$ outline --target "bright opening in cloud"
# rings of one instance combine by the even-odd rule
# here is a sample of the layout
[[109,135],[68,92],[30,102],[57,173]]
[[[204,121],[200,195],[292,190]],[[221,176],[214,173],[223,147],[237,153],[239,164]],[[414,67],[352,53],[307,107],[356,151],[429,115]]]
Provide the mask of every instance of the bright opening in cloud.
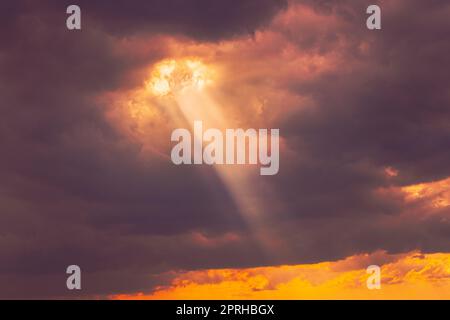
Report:
[[212,82],[212,72],[211,68],[205,65],[202,61],[194,59],[187,59],[177,60],[172,59],[162,61],[156,65],[151,75],[151,79],[146,83],[147,89],[157,96],[164,96],[169,94],[173,94],[185,91],[186,89],[191,88],[198,90],[202,90],[204,87]]

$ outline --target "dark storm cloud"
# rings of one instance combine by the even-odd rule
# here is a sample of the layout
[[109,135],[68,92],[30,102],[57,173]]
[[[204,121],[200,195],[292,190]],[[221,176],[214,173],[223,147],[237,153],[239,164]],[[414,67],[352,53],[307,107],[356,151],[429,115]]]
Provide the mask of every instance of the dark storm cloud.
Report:
[[[383,30],[376,32],[357,27],[361,22],[359,11],[364,5],[358,6],[350,11],[352,1],[335,2],[320,1],[322,5],[331,10],[346,6],[350,16],[359,18],[349,19],[338,28],[323,33],[334,33],[347,41],[339,50],[344,66],[311,81],[285,83],[292,91],[311,96],[320,107],[299,114],[298,118],[291,118],[286,128],[293,141],[297,137],[301,137],[305,148],[318,159],[327,159],[332,155],[335,162],[369,159],[377,165],[392,166],[402,172],[398,179],[405,184],[436,180],[450,175],[449,161],[450,151],[445,147],[450,141],[448,121],[450,117],[449,102],[449,90],[450,76],[447,71],[450,64],[450,43],[444,35],[450,30],[450,24],[446,16],[450,6],[444,2],[436,1],[425,4],[420,1],[399,1],[397,6],[387,6],[383,13]],[[367,53],[362,54],[358,48],[365,41],[371,47]],[[351,29],[355,31],[349,35],[343,33]],[[328,39],[318,33],[317,38]],[[319,42],[313,47],[322,47]]]
[[[232,36],[252,33],[257,29],[268,24],[273,16],[281,10],[287,7],[287,0],[245,0],[235,1],[203,0],[153,0],[149,1],[143,0],[118,0],[114,1],[102,0],[88,1],[90,0],[68,1],[45,0],[39,2],[23,0],[23,1],[2,4],[2,13],[5,17],[4,22],[9,22],[22,13],[27,11],[36,13],[51,12],[65,13],[67,6],[74,4],[80,6],[83,18],[87,20],[83,23],[84,28],[100,27],[107,32],[124,36],[128,36],[138,33],[165,33],[189,36],[196,39],[211,40],[225,39]],[[66,16],[60,14],[59,21],[64,23]]]

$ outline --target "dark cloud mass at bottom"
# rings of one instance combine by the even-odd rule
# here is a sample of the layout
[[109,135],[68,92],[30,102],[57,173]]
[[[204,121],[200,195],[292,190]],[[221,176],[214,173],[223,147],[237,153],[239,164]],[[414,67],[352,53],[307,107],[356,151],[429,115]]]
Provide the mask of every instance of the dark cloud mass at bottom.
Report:
[[[383,9],[383,31],[371,34],[360,20],[366,4],[349,1],[292,1],[287,9],[283,1],[138,1],[132,6],[123,2],[79,1],[88,25],[81,33],[68,35],[67,30],[55,27],[64,23],[65,3],[45,1],[40,5],[32,1],[2,2],[0,32],[0,147],[0,297],[60,297],[77,295],[65,289],[65,267],[74,263],[83,266],[83,294],[87,296],[148,290],[168,277],[165,272],[172,270],[255,266],[282,263],[297,263],[333,260],[357,253],[383,249],[395,253],[418,249],[427,252],[450,251],[450,228],[447,209],[425,218],[427,208],[404,202],[398,194],[381,195],[375,190],[443,179],[449,176],[450,104],[449,77],[450,35],[449,4],[444,1],[394,1]],[[275,235],[289,244],[289,254],[270,260],[251,235],[247,221],[241,216],[229,193],[212,170],[206,168],[174,167],[165,160],[154,158],[145,163],[138,160],[141,146],[128,140],[106,119],[102,108],[94,98],[101,93],[140,85],[134,73],[166,56],[165,48],[155,42],[144,54],[117,50],[117,43],[128,37],[172,34],[210,43],[247,36],[261,27],[273,30],[302,52],[326,55],[334,52],[344,64],[311,79],[281,78],[278,87],[295,95],[307,96],[314,101],[314,108],[300,109],[276,122],[289,149],[298,153],[299,157],[281,153],[281,172],[266,182],[278,191],[282,205],[274,207],[266,222]],[[310,8],[331,25],[290,30],[270,21],[282,9],[290,10],[295,4]],[[230,233],[239,235],[239,239],[214,246],[200,245],[193,235],[201,234],[212,239],[220,239]],[[383,175],[383,167],[395,167],[401,174],[390,180]],[[369,43],[368,53],[361,53],[361,43]],[[406,212],[414,213],[410,220],[399,217]]]

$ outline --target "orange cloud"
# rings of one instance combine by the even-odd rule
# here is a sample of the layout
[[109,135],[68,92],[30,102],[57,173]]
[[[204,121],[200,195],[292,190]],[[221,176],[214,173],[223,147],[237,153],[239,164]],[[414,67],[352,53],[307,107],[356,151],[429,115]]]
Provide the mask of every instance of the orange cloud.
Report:
[[446,178],[446,179],[428,183],[424,183],[408,186],[401,189],[406,195],[406,200],[411,202],[414,201],[427,201],[432,208],[444,208],[450,206],[450,178]]
[[[450,253],[422,254],[415,252],[405,254],[393,255],[380,251],[372,254],[365,254],[352,256],[340,261],[301,265],[265,267],[242,269],[228,269],[195,271],[179,274],[169,286],[157,288],[154,292],[148,294],[142,293],[112,296],[116,299],[450,299]],[[379,264],[381,268],[381,290],[369,290],[366,285],[367,278],[366,267],[372,264]]]

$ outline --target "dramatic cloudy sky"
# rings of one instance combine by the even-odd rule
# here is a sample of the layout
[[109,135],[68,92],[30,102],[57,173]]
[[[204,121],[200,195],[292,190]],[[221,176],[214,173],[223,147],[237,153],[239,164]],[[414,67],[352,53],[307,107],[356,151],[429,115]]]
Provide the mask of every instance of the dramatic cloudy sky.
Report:
[[[378,297],[407,297],[408,292],[421,291],[425,297],[448,297],[450,286],[450,44],[450,3],[445,0],[392,0],[388,1],[320,0],[271,0],[33,1],[1,1],[0,6],[0,298],[144,297],[157,298],[203,297],[214,289],[216,297],[298,297],[363,297],[363,291],[350,292],[347,284],[363,278],[366,266],[375,263],[385,266],[388,289]],[[191,126],[194,119],[216,128],[280,128],[280,170],[276,176],[260,176],[258,166],[175,166],[170,159],[172,129]],[[66,289],[66,266],[78,264],[82,271],[82,291],[72,292]],[[66,7],[78,3],[82,14],[82,30],[70,31],[66,28]],[[371,31],[366,28],[367,5],[379,4],[382,11],[382,30]],[[164,70],[175,70],[164,79]]]

